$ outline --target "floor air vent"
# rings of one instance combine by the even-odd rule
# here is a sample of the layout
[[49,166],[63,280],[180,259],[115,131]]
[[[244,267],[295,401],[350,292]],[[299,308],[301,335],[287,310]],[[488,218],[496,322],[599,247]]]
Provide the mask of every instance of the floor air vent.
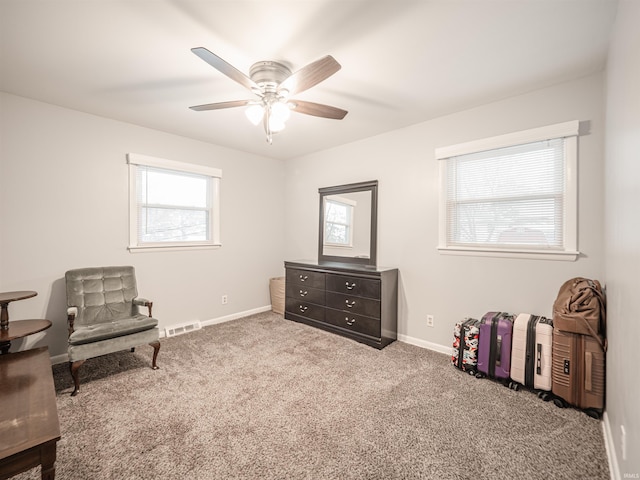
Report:
[[165,329],[165,333],[166,337],[171,337],[182,334],[201,329],[202,328],[201,324],[198,320],[197,322],[186,324],[180,325]]

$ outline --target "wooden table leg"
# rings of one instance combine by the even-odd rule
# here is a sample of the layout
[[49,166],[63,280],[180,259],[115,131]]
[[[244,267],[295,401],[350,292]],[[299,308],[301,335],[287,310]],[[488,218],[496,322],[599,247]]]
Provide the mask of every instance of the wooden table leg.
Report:
[[56,442],[52,442],[54,443],[43,446],[41,450],[41,480],[54,480],[55,478],[56,445]]
[[9,320],[8,311],[8,302],[4,302],[0,304],[0,329],[4,330],[8,330],[8,324]]

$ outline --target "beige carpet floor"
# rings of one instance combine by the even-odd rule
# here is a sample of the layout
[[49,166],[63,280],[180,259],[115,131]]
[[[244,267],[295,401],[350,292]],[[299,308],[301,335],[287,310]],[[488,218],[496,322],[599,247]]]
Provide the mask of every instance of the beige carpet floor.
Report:
[[[528,391],[514,391],[490,380],[473,378],[451,366],[448,356],[396,341],[381,351],[286,319],[270,312],[207,327],[202,330],[162,340],[157,372],[150,369],[151,346],[90,360],[82,368],[81,394],[71,398],[71,378],[66,365],[53,366],[62,436],[58,446],[56,479],[341,479],[609,479],[609,475],[601,424],[578,410],[557,408]],[[15,477],[20,480],[39,478],[39,468]]]

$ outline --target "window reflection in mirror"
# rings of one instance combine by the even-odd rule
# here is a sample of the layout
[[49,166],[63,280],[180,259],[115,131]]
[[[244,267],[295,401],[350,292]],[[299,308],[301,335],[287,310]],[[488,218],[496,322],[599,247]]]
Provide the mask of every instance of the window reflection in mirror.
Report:
[[353,208],[357,206],[357,202],[341,197],[327,197],[325,200],[325,229],[324,246],[347,247],[353,247]]
[[365,191],[326,196],[324,200],[324,212],[325,216],[324,233],[324,242],[323,255],[362,258],[369,258],[370,250],[371,208],[371,191]]

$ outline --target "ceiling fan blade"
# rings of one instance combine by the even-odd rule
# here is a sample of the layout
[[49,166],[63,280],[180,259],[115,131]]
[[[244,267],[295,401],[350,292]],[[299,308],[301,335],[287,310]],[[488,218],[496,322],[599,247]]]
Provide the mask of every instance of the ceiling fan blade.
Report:
[[238,83],[250,90],[256,92],[260,92],[260,87],[246,75],[234,67],[224,60],[203,47],[198,47],[190,49],[192,52],[219,71]]
[[293,100],[289,102],[294,105],[292,110],[299,113],[321,117],[340,120],[344,118],[347,115],[348,111],[339,108],[307,101]]
[[222,109],[236,107],[245,106],[255,101],[253,100],[235,100],[237,101],[232,101],[213,103],[194,106],[188,107],[195,111],[201,111]]
[[292,95],[302,92],[312,87],[328,78],[342,68],[341,66],[332,56],[328,55],[302,68],[291,75],[279,85],[278,90],[286,90]]

